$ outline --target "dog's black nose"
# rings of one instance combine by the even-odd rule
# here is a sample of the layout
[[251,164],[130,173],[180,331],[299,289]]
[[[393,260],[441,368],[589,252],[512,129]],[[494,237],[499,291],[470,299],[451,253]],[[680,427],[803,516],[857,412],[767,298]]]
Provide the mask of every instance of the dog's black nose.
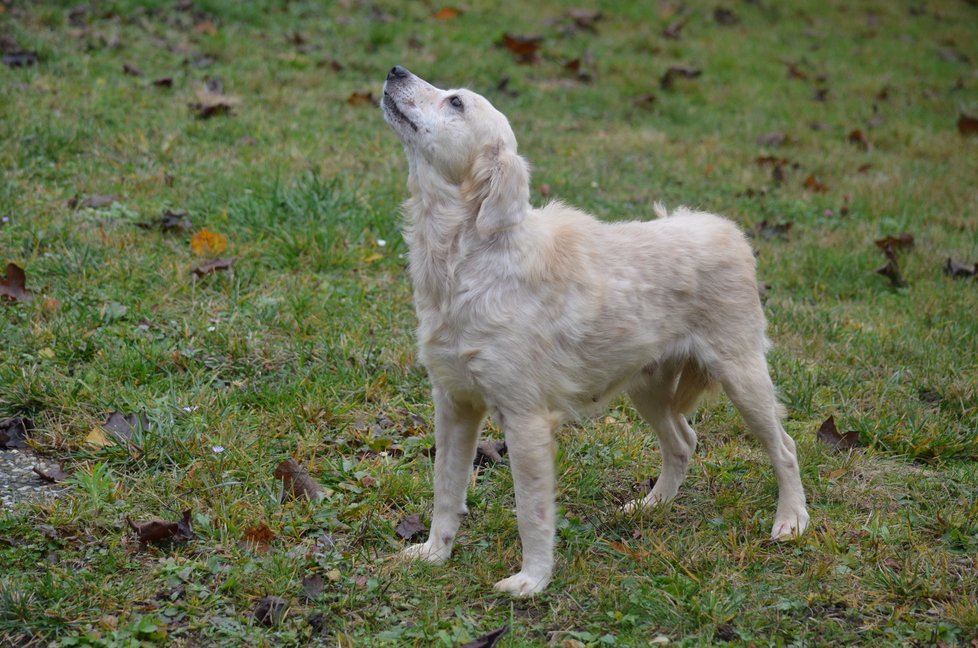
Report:
[[410,73],[407,69],[399,65],[392,67],[389,72],[387,78],[389,80],[403,79],[408,77]]

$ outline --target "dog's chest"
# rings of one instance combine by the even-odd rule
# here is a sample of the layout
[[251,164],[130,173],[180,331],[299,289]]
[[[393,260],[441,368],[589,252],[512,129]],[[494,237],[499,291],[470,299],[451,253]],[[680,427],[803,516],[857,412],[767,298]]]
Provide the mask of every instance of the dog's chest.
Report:
[[439,309],[425,309],[419,305],[419,319],[418,338],[420,353],[420,358],[435,380],[445,388],[455,392],[476,393],[478,389],[471,367],[471,362],[478,354],[478,350],[464,340],[465,322],[458,316]]

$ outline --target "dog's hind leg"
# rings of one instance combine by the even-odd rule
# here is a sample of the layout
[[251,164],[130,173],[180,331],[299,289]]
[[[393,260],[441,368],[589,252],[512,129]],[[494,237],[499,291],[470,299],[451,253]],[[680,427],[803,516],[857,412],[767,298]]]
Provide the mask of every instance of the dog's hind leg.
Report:
[[496,583],[495,589],[517,596],[530,596],[543,590],[551,579],[554,560],[555,524],[555,448],[553,435],[560,420],[555,416],[545,412],[536,415],[500,414],[498,423],[503,427],[511,465],[517,511],[517,520],[522,549],[522,566],[519,572]]
[[801,482],[795,442],[784,430],[781,423],[782,408],[778,403],[763,352],[759,350],[755,353],[746,353],[722,363],[717,372],[725,391],[744,418],[748,428],[761,442],[771,459],[777,478],[779,490],[778,506],[771,535],[774,540],[802,534],[809,520],[803,487]]
[[662,471],[651,491],[646,497],[627,503],[622,510],[627,513],[646,509],[674,498],[687,473],[689,462],[696,445],[696,434],[682,414],[695,404],[705,385],[701,385],[697,369],[689,365],[667,363],[647,372],[628,391],[630,397],[639,413],[654,430],[659,441],[663,464]]
[[435,406],[435,430],[436,446],[434,474],[434,506],[429,537],[426,542],[410,546],[401,552],[402,557],[420,559],[435,563],[442,563],[450,557],[461,516],[468,512],[465,503],[467,486],[471,475],[480,427],[485,415],[485,408],[460,403],[436,386],[433,391]]

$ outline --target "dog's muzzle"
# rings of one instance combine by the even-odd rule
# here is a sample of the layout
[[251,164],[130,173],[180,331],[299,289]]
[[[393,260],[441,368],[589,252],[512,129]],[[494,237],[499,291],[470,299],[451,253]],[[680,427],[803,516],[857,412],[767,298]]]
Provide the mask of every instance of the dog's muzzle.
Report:
[[398,98],[404,93],[403,88],[414,75],[404,67],[398,65],[393,67],[389,72],[384,87],[384,94],[382,102],[382,107],[388,122],[392,124],[398,123],[407,125],[417,133],[419,127],[398,107]]

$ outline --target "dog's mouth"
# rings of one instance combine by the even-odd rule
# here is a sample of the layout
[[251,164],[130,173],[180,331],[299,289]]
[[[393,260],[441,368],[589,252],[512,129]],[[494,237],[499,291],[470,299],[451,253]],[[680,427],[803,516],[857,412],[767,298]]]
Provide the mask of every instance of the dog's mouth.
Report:
[[391,95],[385,92],[383,98],[383,105],[386,113],[395,120],[407,124],[416,132],[418,131],[418,126],[399,109],[396,102]]

